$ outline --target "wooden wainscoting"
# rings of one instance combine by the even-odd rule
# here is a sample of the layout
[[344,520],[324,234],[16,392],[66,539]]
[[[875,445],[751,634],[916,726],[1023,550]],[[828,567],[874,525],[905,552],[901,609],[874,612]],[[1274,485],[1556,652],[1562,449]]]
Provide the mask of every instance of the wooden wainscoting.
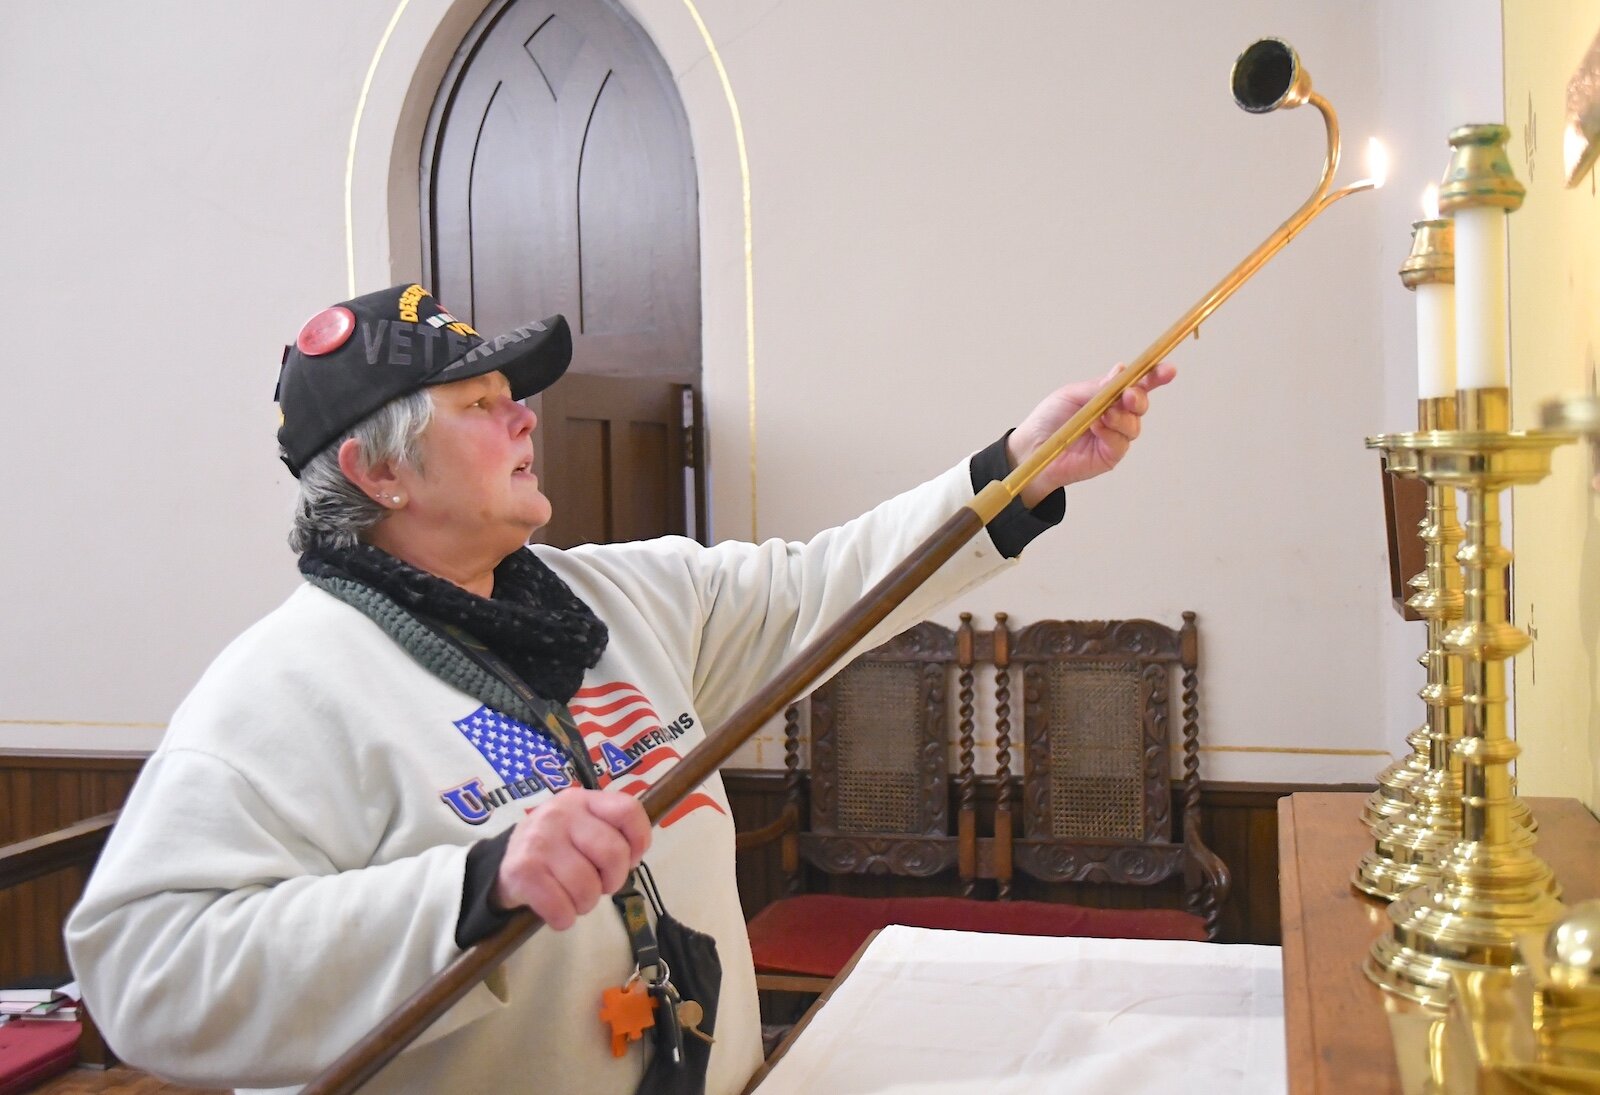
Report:
[[[1201,801],[1204,840],[1233,871],[1233,888],[1222,914],[1222,941],[1276,944],[1280,941],[1277,877],[1277,799],[1297,791],[1369,790],[1362,786],[1204,783]],[[0,757],[0,846],[37,836],[121,806],[145,758],[143,754],[101,755],[11,751]],[[0,980],[67,969],[60,925],[81,893],[88,871],[74,867],[0,892]],[[738,828],[745,832],[777,819],[784,802],[784,775],[781,771],[730,769],[723,776]],[[1019,881],[1017,897],[1125,907],[1146,902],[1179,904],[1179,890],[1154,887],[1043,886]],[[741,854],[737,879],[747,918],[786,891],[775,844]],[[807,878],[808,886],[834,885],[839,892],[906,894],[952,892],[949,879]],[[996,784],[986,777],[979,785],[979,811],[992,810]]]
[[[1204,841],[1231,868],[1234,885],[1222,912],[1221,941],[1279,944],[1277,799],[1301,790],[1371,790],[1347,785],[1287,785],[1202,783],[1201,808]],[[43,752],[0,752],[0,847],[42,835],[120,807],[146,758],[145,754],[96,755]],[[89,869],[75,866],[0,891],[0,981],[68,969],[60,926],[82,892]],[[726,770],[724,780],[738,829],[747,832],[777,819],[785,803],[783,771]],[[1044,886],[1019,878],[1016,897],[1114,906],[1146,903],[1180,905],[1179,887]],[[787,891],[775,844],[741,854],[737,882],[747,918]],[[190,1095],[187,1091],[125,1069],[106,1072],[76,1071],[42,1090],[53,1093],[113,1091],[136,1095]],[[808,886],[831,885],[840,892],[905,894],[953,892],[953,879],[830,878],[822,875],[807,879]],[[980,781],[979,827],[991,825],[996,786],[993,778]],[[763,1000],[763,1012],[775,1021],[793,1021],[808,998],[790,1000],[792,1014],[783,1011],[785,1001]],[[105,1062],[104,1046],[95,1039],[97,1047],[83,1059]],[[1174,801],[1174,817],[1181,816],[1181,803]]]
[[[1277,845],[1277,802],[1282,796],[1301,791],[1371,791],[1371,786],[1340,785],[1201,783],[1202,839],[1232,870],[1232,889],[1222,912],[1219,941],[1278,945],[1280,941]],[[1181,907],[1181,881],[1151,887],[1042,884],[1020,878],[1013,893],[1020,899],[1067,901],[1103,907],[1141,907],[1147,904]],[[784,803],[784,772],[730,768],[722,773],[738,830],[750,831],[777,820]],[[741,853],[737,881],[747,919],[787,891],[776,843]],[[952,878],[917,879],[880,876],[829,876],[816,872],[805,876],[808,891],[901,896],[956,892]],[[979,829],[991,825],[996,783],[991,777],[981,777],[978,792]],[[1017,780],[1012,801],[1020,801],[1021,787]],[[1174,801],[1174,817],[1181,817],[1181,803]],[[952,783],[952,810],[956,790]]]
[[[147,754],[85,754],[25,751],[0,752],[0,847],[43,835],[122,806]],[[81,894],[88,875],[88,866],[72,866],[0,891],[0,982],[69,970],[61,935],[61,924]]]

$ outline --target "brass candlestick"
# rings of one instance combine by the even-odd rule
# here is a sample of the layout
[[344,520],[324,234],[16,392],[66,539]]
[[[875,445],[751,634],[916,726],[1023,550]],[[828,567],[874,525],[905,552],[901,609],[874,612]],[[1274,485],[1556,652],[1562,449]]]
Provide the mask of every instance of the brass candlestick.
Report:
[[[1454,487],[1431,482],[1426,489],[1426,511],[1418,533],[1424,545],[1425,570],[1409,580],[1416,592],[1406,603],[1426,621],[1427,648],[1419,660],[1427,671],[1427,682],[1419,694],[1427,709],[1424,723],[1406,738],[1413,751],[1378,775],[1378,786],[1363,808],[1362,819],[1373,832],[1374,845],[1361,860],[1351,882],[1355,888],[1386,901],[1415,886],[1439,881],[1439,864],[1461,837],[1461,763],[1453,748],[1462,735],[1462,659],[1444,648],[1443,637],[1462,616],[1463,599],[1461,573],[1454,556],[1464,536],[1457,519]],[[1453,284],[1455,272],[1452,221],[1434,218],[1413,222],[1413,248],[1399,271],[1402,282],[1410,291],[1429,284]],[[1418,476],[1417,434],[1398,434],[1369,439],[1368,446],[1382,450],[1388,470],[1401,478]],[[1458,419],[1454,398],[1436,397],[1418,401],[1418,422],[1420,434],[1454,430]],[[1526,825],[1532,818],[1519,800],[1513,806],[1514,815]]]
[[[1411,786],[1426,774],[1430,766],[1430,740],[1434,734],[1430,719],[1424,722],[1404,738],[1411,750],[1377,775],[1377,786],[1362,806],[1361,820],[1375,836],[1382,825],[1404,812],[1412,802]],[[1415,478],[1414,452],[1403,447],[1406,434],[1378,436],[1367,440],[1368,447],[1382,450],[1386,471],[1399,478]],[[1430,567],[1409,579],[1407,584],[1416,591],[1405,603],[1417,611],[1417,601],[1431,588]],[[1430,487],[1427,502],[1427,515],[1418,529],[1429,527],[1434,511],[1434,496]],[[1419,531],[1419,538],[1423,539],[1425,560],[1435,548],[1428,541],[1426,531]],[[1425,654],[1417,660],[1425,666],[1429,665],[1429,656]],[[1432,629],[1430,624],[1430,651],[1433,644]]]
[[1506,732],[1506,660],[1528,646],[1530,637],[1510,623],[1506,576],[1512,553],[1501,544],[1500,495],[1508,486],[1537,483],[1549,473],[1551,452],[1572,437],[1549,433],[1528,434],[1507,432],[1509,392],[1502,388],[1459,392],[1458,415],[1469,429],[1416,435],[1418,474],[1431,484],[1462,488],[1466,502],[1465,539],[1458,557],[1464,568],[1463,622],[1443,637],[1444,650],[1463,659],[1463,735],[1453,749],[1462,765],[1461,838],[1439,863],[1439,879],[1406,892],[1388,909],[1392,928],[1374,944],[1364,969],[1385,990],[1425,1004],[1444,1007],[1450,1000],[1452,972],[1507,969],[1517,965],[1517,936],[1547,929],[1562,915],[1559,888],[1548,866],[1533,853],[1534,834],[1515,818],[1510,766],[1520,749]]
[[[1431,482],[1427,487],[1426,516],[1420,526],[1426,570],[1412,581],[1419,591],[1406,602],[1426,621],[1427,649],[1420,661],[1427,669],[1427,682],[1419,694],[1426,707],[1426,722],[1408,738],[1417,751],[1385,772],[1362,817],[1373,829],[1374,845],[1363,857],[1351,882],[1357,889],[1387,901],[1416,886],[1440,881],[1440,864],[1461,837],[1461,762],[1454,749],[1462,734],[1462,669],[1460,656],[1444,649],[1444,637],[1463,612],[1462,574],[1454,559],[1464,535],[1456,517],[1454,489]],[[1401,457],[1389,461],[1394,474],[1416,476],[1418,469],[1417,433],[1373,439]],[[1439,398],[1419,401],[1419,417],[1424,434],[1450,429],[1456,424],[1454,400]],[[1387,814],[1377,802],[1398,802]]]
[[[1456,409],[1460,430],[1418,434],[1415,440],[1418,474],[1431,485],[1462,489],[1465,502],[1465,538],[1457,557],[1464,569],[1463,621],[1443,637],[1443,649],[1463,659],[1462,738],[1453,748],[1462,765],[1461,838],[1439,864],[1439,880],[1410,889],[1388,908],[1391,930],[1376,941],[1363,968],[1386,991],[1429,1005],[1449,1004],[1453,974],[1506,970],[1518,966],[1517,938],[1527,932],[1547,930],[1562,914],[1558,886],[1549,867],[1533,853],[1534,834],[1516,819],[1510,766],[1520,750],[1506,730],[1506,661],[1529,645],[1531,637],[1511,624],[1506,575],[1513,556],[1501,541],[1500,495],[1511,486],[1536,483],[1549,474],[1552,450],[1572,437],[1553,433],[1510,433],[1509,392],[1504,386],[1459,390]],[[1504,153],[1505,127],[1464,127],[1451,133],[1452,159],[1440,192],[1440,209],[1451,214],[1476,205],[1518,209],[1524,195]]]
[[1600,915],[1600,901],[1582,904],[1546,934],[1530,933],[1519,939],[1519,968],[1455,974],[1454,997],[1448,1015],[1436,1025],[1438,1052],[1429,1054],[1429,1090],[1478,1095],[1508,1095],[1525,1092],[1559,1092],[1574,1095],[1600,1095]]
[[[1427,621],[1427,651],[1420,660],[1428,670],[1428,683],[1421,695],[1429,711],[1423,724],[1406,737],[1412,751],[1379,774],[1377,788],[1365,804],[1361,817],[1377,837],[1381,825],[1399,816],[1413,804],[1411,786],[1441,764],[1448,751],[1434,748],[1447,729],[1443,706],[1459,707],[1459,671],[1447,683],[1440,643],[1447,622],[1460,617],[1459,573],[1453,564],[1454,548],[1460,541],[1452,489],[1428,487],[1425,518],[1418,530],[1424,545],[1425,570],[1409,580],[1417,592],[1406,603]],[[1408,291],[1429,284],[1448,285],[1454,282],[1453,223],[1435,218],[1414,222],[1412,250],[1398,272]],[[1383,450],[1387,470],[1398,477],[1413,478],[1416,472],[1416,452],[1407,443],[1410,435],[1401,434],[1369,439],[1368,446]],[[1454,401],[1445,397],[1418,400],[1418,429],[1423,432],[1455,428]],[[1399,881],[1382,883],[1371,873],[1390,858],[1381,846],[1366,858],[1353,881],[1357,888],[1387,898],[1398,892]],[[1459,717],[1455,718],[1453,737],[1459,737]]]

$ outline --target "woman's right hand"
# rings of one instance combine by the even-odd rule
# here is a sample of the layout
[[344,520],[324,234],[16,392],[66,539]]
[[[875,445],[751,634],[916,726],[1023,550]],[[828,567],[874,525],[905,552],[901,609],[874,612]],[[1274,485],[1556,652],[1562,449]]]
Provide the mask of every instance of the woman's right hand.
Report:
[[559,793],[517,823],[508,842],[490,903],[502,911],[526,905],[555,930],[565,930],[606,896],[621,888],[650,845],[652,832],[648,817],[637,799],[626,793],[570,788]]

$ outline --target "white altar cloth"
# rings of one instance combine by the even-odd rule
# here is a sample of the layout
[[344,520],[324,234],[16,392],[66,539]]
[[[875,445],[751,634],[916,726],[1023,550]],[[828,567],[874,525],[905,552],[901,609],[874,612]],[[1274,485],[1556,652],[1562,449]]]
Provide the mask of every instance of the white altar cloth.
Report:
[[1242,1095],[1277,1095],[1287,1090],[1280,948],[1267,946],[1210,944],[1185,941],[1081,939],[997,935],[891,926],[880,933],[759,1086],[759,1095],[853,1095],[914,1092],[935,1095],[1060,1092],[1087,1095],[1182,1091]]

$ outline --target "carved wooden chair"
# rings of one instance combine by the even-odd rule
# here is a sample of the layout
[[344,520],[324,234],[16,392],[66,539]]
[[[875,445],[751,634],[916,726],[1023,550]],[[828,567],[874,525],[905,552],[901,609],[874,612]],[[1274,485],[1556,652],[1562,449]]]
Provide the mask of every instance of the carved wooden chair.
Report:
[[[1017,633],[1009,657],[1023,671],[1025,740],[1022,827],[1013,852],[1018,870],[1048,883],[1094,881],[1148,885],[1176,876],[1184,880],[1185,910],[1204,922],[1206,938],[1215,938],[1231,875],[1220,859],[1204,843],[1200,834],[1197,636],[1194,612],[1184,612],[1182,628],[1174,630],[1147,620],[1038,622]],[[1179,705],[1182,763],[1180,812],[1174,817],[1172,803],[1170,709],[1175,699]]]
[[[925,622],[858,658],[811,695],[809,804],[799,768],[800,717],[792,707],[785,722],[786,807],[777,823],[740,839],[741,849],[777,838],[790,894],[756,913],[748,926],[761,988],[820,992],[872,930],[891,924],[1028,934],[1145,938],[1214,939],[1230,879],[1227,868],[1201,841],[1199,825],[1197,634],[1193,612],[1179,630],[1145,620],[1039,622],[1013,634],[1000,613],[994,631],[977,631],[966,613],[956,631]],[[1058,901],[1015,899],[1019,875],[1046,892],[1068,882],[1147,885],[1182,877],[1185,908],[1098,908]],[[986,662],[994,667],[995,776],[993,809],[980,809],[975,759],[976,669]],[[916,896],[850,894],[850,875],[947,876],[944,896],[922,881],[896,884]],[[1018,803],[1012,764],[1012,685],[1021,670],[1024,766]],[[1180,707],[1182,746],[1181,808],[1174,817],[1169,714],[1175,701]],[[953,697],[957,716],[959,769],[952,794],[947,713]],[[808,866],[834,893],[801,893]]]

